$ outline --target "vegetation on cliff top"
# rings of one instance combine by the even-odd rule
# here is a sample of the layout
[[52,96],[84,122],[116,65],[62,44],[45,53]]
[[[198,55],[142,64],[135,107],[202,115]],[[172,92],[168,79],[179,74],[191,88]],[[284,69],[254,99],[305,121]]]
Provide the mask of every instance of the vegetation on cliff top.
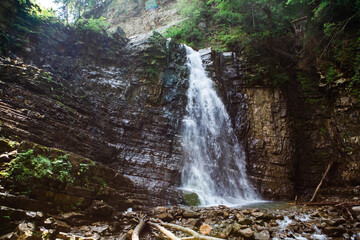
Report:
[[278,85],[297,78],[304,90],[319,85],[312,79],[320,72],[325,75],[326,83],[330,85],[340,78],[345,78],[350,80],[347,84],[347,88],[350,92],[359,97],[360,73],[359,66],[360,60],[360,31],[358,27],[360,23],[360,1],[320,0],[290,0],[286,1],[276,0],[211,0],[207,1],[199,0],[183,0],[181,6],[181,12],[187,19],[178,26],[170,28],[167,32],[167,36],[196,48],[212,47],[217,50],[241,52],[248,69],[249,79],[253,82],[263,82],[269,84]]

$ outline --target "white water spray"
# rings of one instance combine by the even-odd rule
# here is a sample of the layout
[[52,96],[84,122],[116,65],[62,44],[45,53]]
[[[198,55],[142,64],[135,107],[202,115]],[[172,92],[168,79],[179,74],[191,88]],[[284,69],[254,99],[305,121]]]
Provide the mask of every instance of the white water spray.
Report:
[[185,158],[186,159],[182,174],[182,189],[197,194],[202,205],[207,206],[217,205],[238,206],[254,202],[258,197],[246,176],[245,161],[244,152],[234,133],[229,116],[224,105],[214,89],[212,80],[207,77],[205,70],[202,65],[202,61],[199,53],[186,46],[188,65],[190,71],[189,88],[187,92],[188,103],[186,109],[186,115],[183,121],[183,146]]

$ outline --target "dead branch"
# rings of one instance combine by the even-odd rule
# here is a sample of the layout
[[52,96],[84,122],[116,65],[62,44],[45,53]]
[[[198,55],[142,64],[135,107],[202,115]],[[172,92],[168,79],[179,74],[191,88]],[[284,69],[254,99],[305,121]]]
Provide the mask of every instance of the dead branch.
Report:
[[152,231],[151,233],[158,239],[168,240],[168,238],[162,235],[155,233],[157,232]]
[[127,234],[126,233],[122,233],[121,235],[117,237],[117,239],[122,240],[126,240],[127,236]]
[[352,214],[349,209],[350,208],[346,208],[346,212],[347,212],[352,222],[353,220],[354,222],[354,218]]
[[321,59],[322,57],[325,53],[335,38],[339,35],[343,33],[347,25],[350,21],[353,18],[358,14],[360,13],[360,12],[356,12],[355,14],[342,22],[343,24],[340,28],[332,37],[327,45],[323,51],[320,56]]
[[310,203],[314,201],[313,200],[315,199],[317,193],[326,177],[330,169],[334,162],[334,160],[332,160],[329,164],[322,178],[315,191],[310,201]]
[[296,23],[300,21],[306,20],[308,17],[309,16],[305,16],[300,18],[290,21],[292,22],[290,23]]
[[166,236],[172,240],[180,240],[180,238],[176,237],[174,234],[158,224],[151,222],[148,223],[148,224],[155,227]]
[[307,203],[297,203],[297,205],[312,206],[327,206],[344,207],[344,206],[348,207],[360,205],[360,202],[347,202],[343,203],[335,202],[309,202]]
[[183,227],[179,225],[169,223],[165,223],[160,221],[160,224],[164,226],[178,230],[188,234],[192,236],[192,238],[185,238],[187,239],[191,239],[208,240],[220,240],[220,238],[213,237],[202,235],[193,230],[189,228]]
[[141,217],[139,223],[134,230],[132,234],[132,240],[139,240],[139,238],[141,231],[144,227],[146,223],[146,221],[145,217]]

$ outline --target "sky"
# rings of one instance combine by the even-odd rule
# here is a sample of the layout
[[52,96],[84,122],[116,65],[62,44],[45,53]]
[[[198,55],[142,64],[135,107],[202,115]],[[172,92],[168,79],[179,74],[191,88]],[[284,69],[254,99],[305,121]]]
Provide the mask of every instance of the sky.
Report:
[[48,8],[52,7],[53,9],[57,9],[58,7],[58,5],[53,2],[55,1],[51,0],[36,0],[34,1],[40,5],[45,8]]

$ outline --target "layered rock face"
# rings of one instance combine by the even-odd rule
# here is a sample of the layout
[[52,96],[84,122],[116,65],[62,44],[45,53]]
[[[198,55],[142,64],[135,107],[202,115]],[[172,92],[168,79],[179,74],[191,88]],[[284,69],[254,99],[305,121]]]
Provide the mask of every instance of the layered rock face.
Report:
[[174,188],[179,184],[181,164],[178,132],[185,104],[187,70],[185,66],[186,54],[183,47],[171,42],[167,43],[163,37],[156,35],[139,45],[135,46],[127,45],[127,40],[119,35],[108,37],[94,33],[77,32],[54,24],[43,26],[44,35],[32,35],[31,40],[24,47],[11,49],[12,58],[2,58],[0,66],[1,86],[0,114],[2,135],[20,140],[29,140],[47,146],[55,147],[76,153],[102,163],[131,178],[137,188],[150,190],[148,205],[176,203],[179,199]]
[[208,70],[215,80],[226,104],[239,138],[246,150],[247,156],[247,167],[249,176],[259,192],[266,198],[273,198],[277,199],[286,198],[290,198],[294,192],[293,176],[294,172],[294,151],[293,132],[287,110],[288,109],[286,98],[280,88],[274,88],[263,86],[249,86],[243,77],[242,72],[241,60],[236,57],[235,53],[224,53],[208,52],[204,57],[205,62],[207,62]]
[[242,66],[241,59],[234,53],[219,53],[207,51],[203,58],[208,67],[209,74],[214,78],[232,117],[239,138],[243,143],[247,150],[248,173],[258,189],[265,198],[288,199],[298,194],[310,194],[320,181],[328,165],[333,161],[335,161],[323,186],[328,188],[323,190],[324,198],[333,195],[346,195],[350,197],[358,194],[352,190],[359,184],[360,175],[357,171],[359,164],[359,137],[360,133],[359,124],[359,106],[356,99],[349,96],[343,84],[346,79],[339,79],[334,85],[323,84],[313,89],[305,91],[295,84],[281,87],[275,87],[264,84],[248,84],[241,71],[246,71],[246,66]]
[[178,11],[178,0],[113,0],[96,11],[96,15],[105,17],[111,24],[111,29],[116,29],[116,27],[121,27],[128,36],[131,36],[146,33],[154,30],[161,31],[161,29],[165,30],[166,26],[170,24],[174,24],[182,19]]

